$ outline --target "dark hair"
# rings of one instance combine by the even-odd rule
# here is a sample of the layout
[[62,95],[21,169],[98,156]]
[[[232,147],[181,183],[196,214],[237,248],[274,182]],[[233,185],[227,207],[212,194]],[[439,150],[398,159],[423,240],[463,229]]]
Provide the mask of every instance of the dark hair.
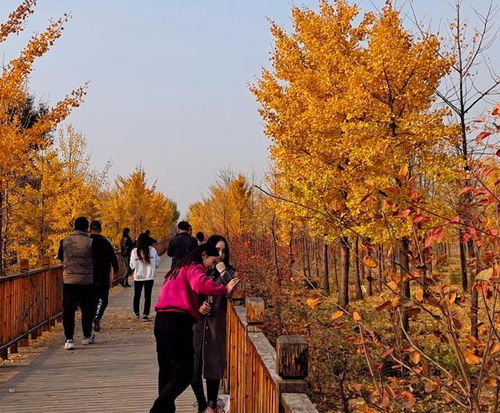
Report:
[[203,263],[203,252],[208,256],[212,256],[216,257],[220,255],[217,250],[214,246],[204,243],[199,246],[193,250],[185,257],[178,261],[170,270],[165,277],[167,279],[175,279],[178,273],[179,269],[185,266],[188,266],[194,263]]
[[184,231],[188,231],[191,226],[187,221],[182,221],[178,223],[177,228],[180,230]]
[[225,245],[225,254],[224,263],[228,269],[233,267],[230,264],[230,255],[229,246],[227,241],[224,236],[218,235],[212,235],[207,239],[206,243],[213,246],[215,248],[217,243],[221,241],[223,241]]
[[196,234],[196,238],[199,242],[203,242],[205,238],[205,236],[203,232],[199,232]]
[[89,227],[89,222],[87,218],[83,217],[79,217],[75,219],[74,224],[74,229],[78,231],[87,231]]
[[149,264],[150,263],[149,246],[150,246],[148,234],[147,236],[145,233],[141,233],[143,234],[140,234],[137,240],[137,255],[139,259],[140,260]]
[[151,233],[149,229],[147,229],[144,233],[148,236],[150,236],[150,232]]
[[102,229],[101,222],[97,220],[92,220],[90,224],[90,229],[93,230],[98,230],[100,231]]
[[130,228],[126,227],[123,229],[122,236],[124,237],[129,236],[130,230]]

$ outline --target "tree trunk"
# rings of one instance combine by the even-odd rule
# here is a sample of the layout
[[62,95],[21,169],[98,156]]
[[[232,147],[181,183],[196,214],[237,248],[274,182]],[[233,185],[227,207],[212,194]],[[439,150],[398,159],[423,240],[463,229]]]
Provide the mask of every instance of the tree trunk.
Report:
[[326,295],[330,295],[330,288],[329,273],[328,252],[328,245],[325,241],[324,243],[323,252],[324,263],[323,280],[323,286]]
[[349,303],[349,280],[350,258],[350,246],[348,237],[341,237],[341,241],[343,256],[343,268],[340,277],[339,289],[338,300],[339,305],[343,308],[347,307]]
[[355,252],[354,256],[355,274],[355,281],[356,299],[358,300],[362,300],[363,298],[363,293],[361,287],[360,261],[359,260],[359,237],[356,236],[355,241]]
[[[400,259],[401,271],[401,276],[403,280],[401,282],[401,295],[406,298],[410,299],[410,284],[409,280],[404,280],[410,272],[409,253],[409,246],[410,242],[408,238],[404,237],[401,241]],[[409,331],[409,318],[406,310],[402,310],[402,327],[405,331]]]
[[338,265],[337,252],[337,248],[335,245],[335,248],[333,250],[333,265],[335,284],[337,295],[339,292],[339,274]]
[[[478,339],[478,316],[479,298],[479,294],[478,289],[474,288],[475,278],[479,267],[477,262],[474,267],[474,270],[470,271],[470,282],[469,287],[471,290],[471,312],[470,316],[471,324],[471,335]],[[469,256],[472,260],[476,256],[474,242],[470,241],[467,246]]]

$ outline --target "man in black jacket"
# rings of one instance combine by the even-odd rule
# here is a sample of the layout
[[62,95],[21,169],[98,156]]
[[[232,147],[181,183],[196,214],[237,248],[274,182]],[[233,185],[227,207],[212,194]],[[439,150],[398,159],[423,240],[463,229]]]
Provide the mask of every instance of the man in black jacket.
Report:
[[114,249],[109,240],[101,234],[101,221],[93,220],[90,225],[91,237],[93,241],[94,264],[93,265],[95,294],[96,304],[96,310],[94,320],[94,331],[100,331],[100,321],[108,304],[109,291],[110,285],[110,272],[112,267],[115,274],[119,271],[118,263]]
[[169,245],[167,251],[168,256],[172,257],[172,267],[174,267],[180,260],[186,256],[198,246],[197,239],[188,234],[191,226],[187,221],[180,221],[177,227],[177,235],[169,241]]

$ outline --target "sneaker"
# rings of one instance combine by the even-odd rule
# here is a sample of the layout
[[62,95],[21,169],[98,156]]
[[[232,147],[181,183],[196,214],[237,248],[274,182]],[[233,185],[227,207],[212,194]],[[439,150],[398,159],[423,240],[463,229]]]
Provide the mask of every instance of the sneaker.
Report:
[[149,315],[144,315],[142,318],[143,321],[146,322],[151,321],[151,317],[150,319]]
[[84,337],[82,340],[82,344],[84,345],[88,345],[93,344],[95,340],[95,336],[93,335],[89,336],[91,337]]
[[140,319],[140,314],[138,313],[132,312],[134,313],[132,313],[134,318],[139,319]]
[[64,348],[67,350],[73,350],[75,347],[74,340],[72,339],[67,339],[65,342]]
[[94,331],[98,332],[102,329],[100,327],[100,323],[99,319],[95,318],[93,322],[94,326]]

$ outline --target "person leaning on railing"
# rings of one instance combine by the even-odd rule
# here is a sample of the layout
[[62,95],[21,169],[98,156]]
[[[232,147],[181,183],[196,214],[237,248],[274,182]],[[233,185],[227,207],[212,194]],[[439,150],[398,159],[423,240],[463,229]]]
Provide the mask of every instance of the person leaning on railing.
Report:
[[207,244],[202,244],[181,260],[168,272],[157,303],[155,307],[156,312],[154,333],[156,339],[159,370],[158,379],[158,385],[159,395],[149,413],[166,413],[175,412],[175,399],[188,387],[192,380],[194,359],[193,338],[193,324],[200,318],[199,307],[200,296],[218,296],[230,294],[233,289],[240,280],[236,278],[230,281],[226,286],[216,283],[206,276],[206,272],[211,269],[220,261],[219,252],[215,247]]
[[[199,310],[203,316],[195,325],[193,329],[194,335],[194,369],[192,387],[197,400],[199,413],[216,413],[220,381],[224,375],[226,360],[226,325],[227,297],[223,296],[213,297],[204,297],[204,301]],[[208,276],[215,282],[226,286],[232,278],[236,278],[236,272],[230,263],[230,255],[228,241],[221,235],[212,235],[207,239],[207,244],[214,246],[218,251],[221,261],[212,269],[208,272]],[[203,385],[203,376],[206,381],[206,398]]]

